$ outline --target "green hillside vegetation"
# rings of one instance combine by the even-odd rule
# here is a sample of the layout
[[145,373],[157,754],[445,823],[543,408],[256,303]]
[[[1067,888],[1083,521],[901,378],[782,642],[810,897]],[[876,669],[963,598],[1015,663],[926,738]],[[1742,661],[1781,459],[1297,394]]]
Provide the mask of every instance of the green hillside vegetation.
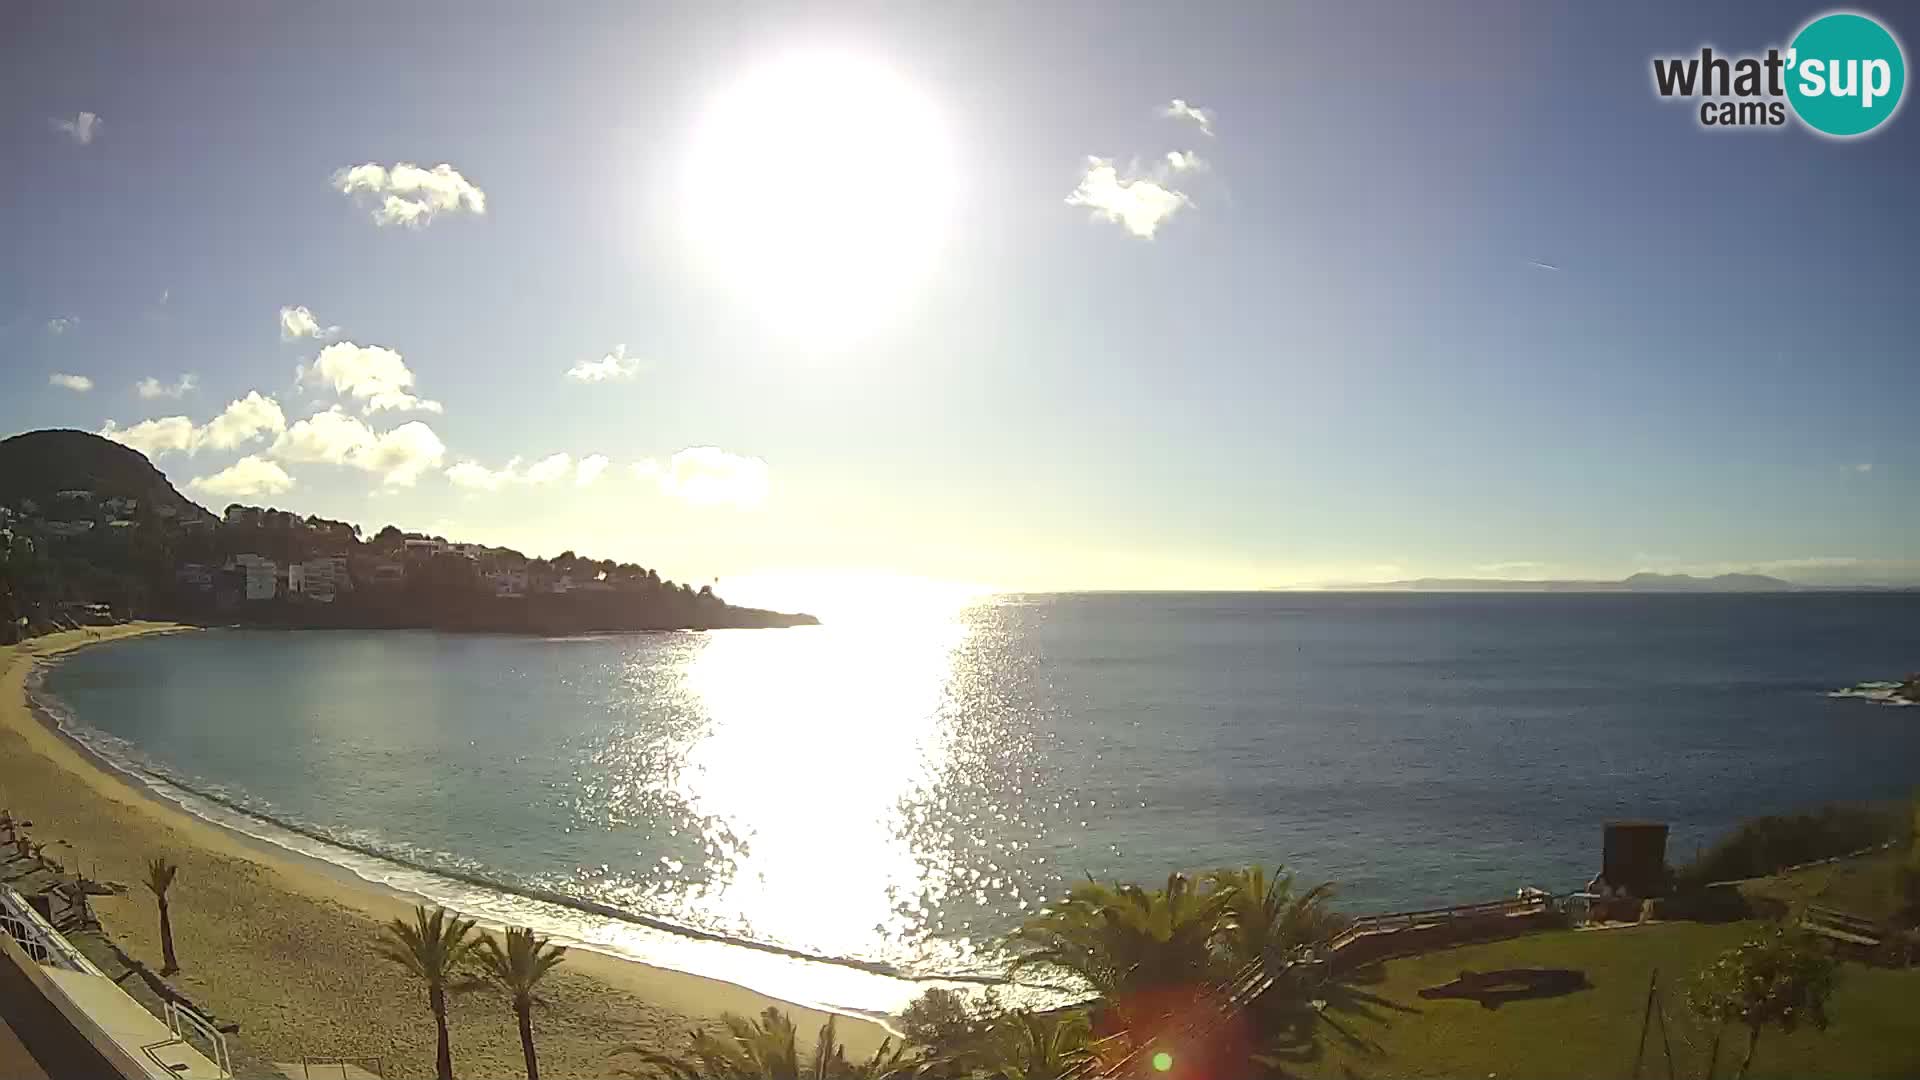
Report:
[[[569,551],[551,559],[533,559],[511,549],[449,544],[447,538],[406,534],[391,524],[367,537],[358,525],[262,507],[230,506],[218,515],[184,497],[143,454],[99,436],[78,431],[37,431],[0,441],[0,643],[76,623],[135,618],[323,628],[412,628],[541,633],[787,626],[813,623],[814,618],[732,606],[707,588],[675,583],[638,564],[583,557]],[[276,564],[273,598],[245,598],[246,570],[235,567],[236,556],[256,556]],[[292,590],[288,565],[327,559],[328,591]],[[511,588],[500,583],[501,572],[516,576]]]

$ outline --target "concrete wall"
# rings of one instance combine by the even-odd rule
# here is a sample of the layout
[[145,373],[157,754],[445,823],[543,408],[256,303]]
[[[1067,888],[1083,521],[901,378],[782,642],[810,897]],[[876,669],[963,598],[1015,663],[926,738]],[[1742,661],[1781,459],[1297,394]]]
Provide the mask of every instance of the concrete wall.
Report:
[[56,989],[34,961],[5,933],[0,931],[0,1015],[49,1076],[61,1077],[144,1080],[150,1075]]

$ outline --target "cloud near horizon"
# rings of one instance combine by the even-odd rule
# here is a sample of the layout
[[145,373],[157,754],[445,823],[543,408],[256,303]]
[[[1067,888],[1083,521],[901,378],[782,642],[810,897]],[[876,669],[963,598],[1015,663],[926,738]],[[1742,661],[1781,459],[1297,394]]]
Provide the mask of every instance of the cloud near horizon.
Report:
[[322,326],[316,316],[304,305],[294,306],[283,306],[279,311],[279,322],[282,341],[292,341],[304,338],[322,339],[331,336],[339,330],[339,326]]
[[464,460],[444,470],[447,479],[457,487],[478,492],[496,492],[514,484],[550,485],[570,477],[577,488],[591,486],[604,474],[610,463],[606,455],[590,454],[576,460],[568,452],[558,452],[542,458],[523,470],[521,457],[512,458],[502,469],[492,470],[471,459]]
[[770,469],[761,458],[734,454],[712,446],[688,447],[674,454],[664,467],[652,459],[637,462],[632,468],[636,476],[653,478],[663,494],[697,506],[731,506],[738,509],[753,509],[763,504],[770,491]]
[[567,372],[567,378],[580,382],[595,383],[611,380],[632,379],[639,371],[640,359],[627,357],[625,344],[617,344],[613,350],[597,361],[582,360],[575,363]]
[[1095,218],[1118,224],[1137,237],[1150,240],[1159,228],[1183,207],[1192,205],[1186,194],[1145,178],[1123,179],[1110,159],[1091,157],[1087,159],[1087,169],[1078,186],[1066,199],[1067,205],[1089,207]]
[[297,422],[285,430],[268,451],[273,458],[291,463],[319,463],[341,465],[380,475],[386,487],[412,487],[422,473],[439,466],[444,459],[446,447],[429,425],[413,420],[387,432],[376,432],[366,422],[335,405]]
[[389,168],[376,163],[368,163],[338,170],[332,177],[333,187],[351,197],[363,192],[383,197],[372,213],[374,221],[381,226],[394,225],[416,228],[429,224],[437,215],[467,212],[483,216],[486,211],[486,194],[446,162],[428,170],[404,161]]
[[247,455],[228,468],[209,476],[192,478],[186,483],[189,489],[226,497],[243,497],[282,494],[296,486],[294,480],[278,464],[255,455]]
[[331,388],[338,394],[361,400],[363,415],[384,411],[418,411],[441,413],[445,408],[437,401],[419,398],[409,392],[415,381],[415,376],[397,351],[381,346],[360,346],[348,340],[324,347],[311,365],[296,366],[296,379],[302,385],[317,385]]
[[94,387],[93,379],[84,375],[58,372],[50,375],[48,380],[50,385],[76,392],[83,393],[90,391]]
[[287,426],[284,414],[275,399],[251,390],[245,398],[233,400],[220,414],[203,426],[196,426],[186,415],[145,420],[123,429],[110,419],[96,434],[139,451],[150,458],[157,458],[171,452],[184,452],[191,456],[203,449],[229,450],[266,436],[283,432]]
[[183,373],[175,384],[162,384],[157,377],[148,377],[135,384],[136,391],[142,399],[173,398],[177,400],[197,387],[197,376],[191,373]]

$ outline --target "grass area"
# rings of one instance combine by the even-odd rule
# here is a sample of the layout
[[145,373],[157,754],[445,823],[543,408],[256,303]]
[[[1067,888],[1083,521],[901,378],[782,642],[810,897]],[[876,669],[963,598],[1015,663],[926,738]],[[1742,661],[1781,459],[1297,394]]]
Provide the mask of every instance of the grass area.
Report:
[[[1658,967],[1678,1077],[1700,1077],[1712,1034],[1692,1018],[1684,1001],[1687,982],[1717,954],[1767,930],[1766,923],[1742,922],[1717,925],[1677,922],[1618,929],[1553,932],[1384,962],[1363,976],[1351,1001],[1337,1002],[1319,1057],[1293,1068],[1299,1076],[1316,1078],[1455,1077],[1622,1077],[1631,1076],[1651,972]],[[1762,1032],[1751,1077],[1920,1077],[1920,970],[1890,971],[1847,963],[1829,1008],[1829,1031]],[[1483,972],[1512,968],[1564,968],[1583,972],[1590,988],[1555,997],[1511,1001],[1491,1009],[1471,1000],[1420,998],[1418,989],[1451,981],[1464,969]],[[1650,1035],[1644,1077],[1667,1076],[1657,1026]],[[1732,1076],[1745,1038],[1730,1032],[1722,1047],[1720,1076]]]
[[1884,919],[1894,915],[1900,903],[1894,882],[1894,871],[1906,854],[1896,850],[1743,883],[1739,889],[1744,895],[1781,901],[1796,909],[1808,903],[1842,910],[1871,919]]

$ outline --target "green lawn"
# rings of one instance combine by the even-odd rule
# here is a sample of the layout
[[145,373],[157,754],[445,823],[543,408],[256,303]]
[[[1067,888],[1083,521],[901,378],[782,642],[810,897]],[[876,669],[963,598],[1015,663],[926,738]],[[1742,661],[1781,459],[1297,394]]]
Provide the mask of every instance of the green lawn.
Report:
[[[1318,1059],[1292,1067],[1302,1077],[1342,1078],[1431,1077],[1592,1077],[1630,1077],[1651,971],[1659,967],[1676,1063],[1675,1076],[1690,1080],[1701,1075],[1709,1035],[1692,1020],[1684,1001],[1684,983],[1720,952],[1770,928],[1754,921],[1716,925],[1678,922],[1608,930],[1554,932],[1384,962],[1361,978],[1353,1000],[1334,1003]],[[1752,1077],[1920,1077],[1920,971],[1886,971],[1847,963],[1829,1009],[1832,1025],[1826,1034],[1805,1029],[1787,1037],[1776,1029],[1762,1033]],[[1532,967],[1582,970],[1591,988],[1556,997],[1508,1002],[1492,1010],[1468,999],[1420,999],[1417,989],[1450,981],[1464,969],[1483,971]],[[1656,1027],[1641,1076],[1663,1078],[1668,1074]],[[1745,1039],[1730,1035],[1722,1050],[1721,1077],[1731,1076]]]
[[1891,917],[1899,905],[1894,883],[1894,870],[1906,853],[1897,851],[1888,851],[1865,857],[1748,882],[1740,887],[1742,894],[1781,900],[1795,907],[1807,903],[1843,910],[1872,919]]

